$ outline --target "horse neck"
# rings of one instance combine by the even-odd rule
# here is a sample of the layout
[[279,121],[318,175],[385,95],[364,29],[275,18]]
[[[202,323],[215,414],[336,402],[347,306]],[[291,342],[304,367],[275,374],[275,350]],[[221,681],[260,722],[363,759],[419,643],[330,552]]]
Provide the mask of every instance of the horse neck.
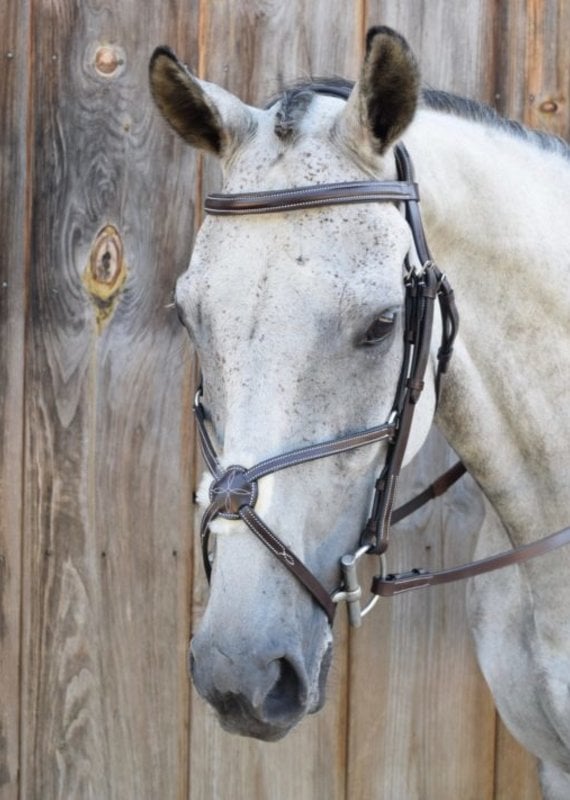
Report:
[[498,512],[514,540],[525,541],[570,523],[568,488],[570,477],[570,415],[568,411],[570,293],[568,289],[570,162],[506,134],[472,122],[432,112],[423,112],[407,138],[417,171],[428,238],[434,256],[454,286],[461,317],[460,335],[441,399],[438,422],[451,445],[458,452]]

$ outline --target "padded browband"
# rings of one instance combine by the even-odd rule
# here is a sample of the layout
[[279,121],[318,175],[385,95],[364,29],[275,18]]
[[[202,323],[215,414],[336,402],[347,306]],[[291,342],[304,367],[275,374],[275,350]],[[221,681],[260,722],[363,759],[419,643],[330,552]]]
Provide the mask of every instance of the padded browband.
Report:
[[226,194],[214,193],[207,196],[204,205],[204,210],[211,215],[263,214],[275,212],[343,204],[366,203],[377,201],[419,201],[419,193],[417,184],[410,181],[359,181],[343,183],[334,183],[281,190],[234,194]]

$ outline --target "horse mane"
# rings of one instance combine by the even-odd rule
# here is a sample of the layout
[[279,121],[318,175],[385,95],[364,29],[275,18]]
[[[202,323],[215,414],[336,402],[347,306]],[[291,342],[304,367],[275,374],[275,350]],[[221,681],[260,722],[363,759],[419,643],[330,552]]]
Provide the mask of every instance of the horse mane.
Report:
[[503,117],[489,105],[448,92],[425,87],[422,89],[421,102],[423,106],[433,110],[454,115],[466,119],[481,123],[508,133],[514,137],[528,142],[548,152],[554,152],[570,160],[570,145],[565,141],[557,136],[529,128],[516,121]]
[[[563,139],[554,135],[531,129],[518,122],[501,116],[497,111],[487,104],[445,91],[424,87],[421,92],[420,106],[483,124],[505,132],[514,137],[527,142],[547,152],[553,152],[570,161],[570,145]],[[312,92],[347,98],[355,82],[337,77],[298,81],[271,99],[265,107],[269,107],[277,102],[281,103],[275,133],[282,139],[296,128],[297,122],[309,105],[308,95]]]

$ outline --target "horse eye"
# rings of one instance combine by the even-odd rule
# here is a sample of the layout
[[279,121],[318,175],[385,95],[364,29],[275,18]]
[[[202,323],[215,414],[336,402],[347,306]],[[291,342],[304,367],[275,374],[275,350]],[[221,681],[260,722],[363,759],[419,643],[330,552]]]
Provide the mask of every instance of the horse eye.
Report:
[[373,345],[378,343],[387,337],[393,329],[396,316],[394,313],[385,313],[376,318],[369,327],[360,343],[364,345]]

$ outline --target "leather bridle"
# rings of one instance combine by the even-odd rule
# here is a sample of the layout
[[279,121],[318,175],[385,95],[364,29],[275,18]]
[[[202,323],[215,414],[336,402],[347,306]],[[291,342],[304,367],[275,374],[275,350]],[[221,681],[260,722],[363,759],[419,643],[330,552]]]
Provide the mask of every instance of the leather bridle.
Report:
[[[386,574],[384,554],[388,546],[391,525],[447,489],[467,471],[460,461],[420,495],[399,509],[393,510],[396,488],[412,424],[414,411],[422,392],[429,358],[433,318],[437,299],[442,321],[442,338],[437,357],[436,396],[452,355],[458,320],[453,291],[447,278],[433,262],[426,240],[419,210],[419,195],[410,157],[405,147],[401,143],[395,147],[398,181],[366,181],[316,185],[282,190],[234,194],[210,194],[205,201],[205,211],[212,215],[264,214],[348,203],[388,202],[403,203],[420,267],[412,266],[409,257],[405,261],[404,346],[402,365],[391,414],[386,422],[375,427],[291,451],[265,460],[249,468],[239,465],[222,467],[208,433],[201,389],[196,394],[194,409],[201,450],[206,464],[214,479],[210,488],[210,503],[201,520],[201,539],[204,565],[209,581],[211,572],[209,541],[210,525],[216,517],[242,521],[297,579],[321,606],[332,625],[337,602],[347,601],[350,622],[357,627],[379,596],[389,596],[410,590],[461,579],[533,558],[570,542],[570,527],[535,542],[489,558],[433,573],[419,568],[401,574]],[[340,589],[331,594],[312,573],[255,512],[258,481],[267,475],[305,463],[380,442],[389,443],[383,470],[376,482],[371,512],[356,552],[341,558],[343,581]],[[360,601],[362,592],[356,573],[356,564],[365,553],[380,556],[382,569],[372,582],[373,600],[362,610]],[[327,88],[320,92],[346,97],[345,92]]]

